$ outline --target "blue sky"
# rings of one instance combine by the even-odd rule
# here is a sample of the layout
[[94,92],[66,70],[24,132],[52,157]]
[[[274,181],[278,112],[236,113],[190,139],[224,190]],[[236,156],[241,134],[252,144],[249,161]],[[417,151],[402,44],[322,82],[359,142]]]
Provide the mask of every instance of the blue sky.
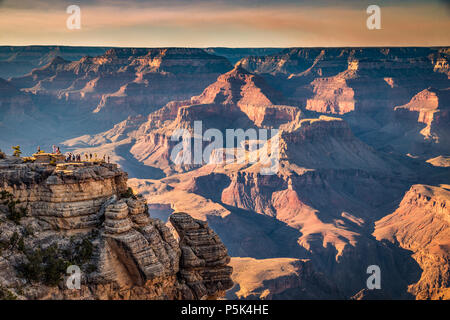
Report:
[[[320,0],[308,1],[280,0],[276,1],[264,0],[155,0],[151,1],[135,0],[124,1],[110,0],[73,1],[59,0],[0,0],[0,45],[17,45],[40,44],[114,46],[150,47],[173,46],[203,47],[214,46],[243,47],[348,46],[446,46],[450,44],[450,10],[449,1],[410,1],[402,0],[380,1],[351,0],[343,1]],[[381,30],[367,30],[366,25],[366,7],[372,3],[381,7]],[[71,30],[66,27],[67,14],[65,8],[73,4],[81,7],[81,30]]]

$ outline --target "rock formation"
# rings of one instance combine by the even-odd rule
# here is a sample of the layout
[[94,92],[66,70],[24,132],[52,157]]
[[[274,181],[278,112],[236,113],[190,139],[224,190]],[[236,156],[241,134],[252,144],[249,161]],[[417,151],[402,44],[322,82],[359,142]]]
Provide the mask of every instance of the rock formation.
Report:
[[[412,127],[412,122],[398,119],[406,117],[411,121],[415,114],[408,118],[409,100],[416,95],[415,101],[430,99],[432,95],[417,94],[430,87],[438,95],[439,90],[448,91],[449,84],[448,71],[448,48],[292,48],[267,56],[245,58],[237,63],[252,73],[263,76],[268,84],[277,89],[293,104],[315,112],[343,115],[355,133],[374,146],[381,148],[391,148],[402,153],[421,154],[425,153],[430,156],[436,156],[435,147],[423,142],[424,136],[431,139],[438,136],[442,139],[447,139],[448,132],[429,133],[428,125]],[[430,122],[433,112],[436,124],[442,119],[447,119],[447,103],[441,97],[439,112],[426,111],[427,107],[419,107],[416,102],[416,108],[422,108],[421,116],[415,119],[422,123]],[[423,136],[418,132],[422,130]],[[408,130],[405,134],[405,126]]]
[[[137,297],[139,291],[150,297],[216,297],[221,288],[229,287],[227,258],[210,227],[220,236],[239,272],[233,276],[238,284],[228,293],[231,298],[344,298],[435,299],[447,297],[448,278],[443,199],[449,183],[449,143],[448,124],[449,48],[399,48],[292,48],[281,50],[212,48],[205,51],[196,49],[112,49],[102,54],[84,57],[75,61],[64,56],[48,61],[27,75],[11,79],[3,84],[18,95],[31,97],[39,112],[28,113],[22,126],[31,123],[53,139],[66,139],[64,147],[73,152],[106,153],[133,177],[127,182],[143,195],[179,240],[174,250],[165,228],[143,213],[144,201],[104,187],[100,198],[89,203],[89,195],[64,205],[47,201],[39,191],[34,192],[41,202],[31,205],[43,226],[77,236],[71,246],[73,257],[60,256],[63,261],[83,260],[87,240],[80,238],[80,230],[99,229],[102,236],[87,236],[95,245],[106,250],[90,268],[93,278],[100,266],[106,283],[102,289],[105,297],[111,294],[110,278],[122,288],[130,288],[131,283],[144,283],[153,275],[153,286],[140,285],[123,291],[123,297]],[[192,165],[177,165],[169,158],[178,141],[172,141],[171,136],[178,128],[192,132],[196,121],[202,121],[202,134],[208,129],[216,129],[223,133],[228,129],[280,129],[268,141],[251,138],[235,148],[227,147],[215,149],[209,160],[220,160],[225,152],[245,161],[232,163],[208,162]],[[275,142],[279,140],[279,161],[275,175],[260,174],[265,161],[246,161],[252,156]],[[83,172],[82,176],[103,177],[94,167],[65,168],[58,166],[48,187],[69,194],[60,184],[74,180],[70,171]],[[367,289],[367,267],[376,264],[382,269],[382,291]],[[98,180],[127,191],[120,174],[109,168],[112,177]],[[30,261],[40,260],[40,255],[28,252],[18,265],[30,269]],[[28,248],[27,237],[22,243],[19,231],[8,248]],[[46,267],[59,264],[44,257],[42,276],[52,283],[56,280],[45,274]],[[30,179],[42,169],[18,170],[23,180]],[[234,63],[243,52],[254,52],[237,62],[234,68],[223,57],[229,57]],[[16,220],[23,214],[18,203],[9,218]],[[42,134],[25,131],[28,143]],[[43,245],[41,254],[46,256],[57,249]],[[7,151],[17,138],[12,135],[11,142],[0,147]],[[51,207],[56,214],[45,215],[45,207]],[[179,271],[173,269],[174,261],[179,261]],[[101,289],[90,289],[89,298]],[[187,212],[193,219],[181,214],[172,212]],[[45,118],[35,118],[41,111]],[[203,148],[211,141],[201,141]],[[4,136],[0,126],[0,140]]]
[[[20,158],[7,157],[0,160],[0,239],[1,249],[0,262],[0,288],[21,299],[212,299],[222,296],[233,284],[230,277],[232,270],[228,265],[230,259],[224,246],[219,238],[205,223],[196,220],[184,213],[175,213],[170,219],[180,241],[176,240],[173,233],[162,221],[149,217],[146,201],[140,196],[135,196],[127,186],[127,175],[114,164],[99,163],[95,164],[83,163],[50,165],[46,164],[24,163]],[[81,270],[81,287],[78,291],[66,287],[66,268],[70,265],[77,265]]]
[[374,235],[379,239],[386,239],[394,243],[398,243],[401,247],[414,252],[413,257],[423,270],[420,280],[407,288],[419,299],[450,299],[450,191],[443,188],[424,185],[413,185],[409,191],[405,194],[397,210],[391,214],[376,222]]
[[269,86],[262,77],[251,74],[240,66],[236,66],[234,69],[219,77],[216,82],[207,87],[200,96],[194,96],[189,100],[171,102],[161,109],[149,115],[148,121],[136,129],[134,137],[136,140],[130,151],[138,160],[149,166],[161,168],[167,173],[178,171],[192,170],[193,166],[177,167],[172,164],[169,158],[174,147],[179,141],[172,141],[171,136],[177,129],[185,129],[193,133],[194,121],[202,121],[203,131],[212,128],[223,130],[233,128],[251,127],[274,128],[300,119],[301,112],[297,107],[278,104],[284,102],[281,94]]
[[[22,121],[32,128],[43,122],[67,139],[90,133],[94,134],[108,129],[115,124],[126,119],[130,116],[146,115],[152,111],[157,110],[172,100],[182,100],[198,94],[221,74],[231,70],[232,66],[225,58],[207,53],[201,49],[178,48],[150,49],[115,48],[111,49],[86,50],[87,55],[80,58],[78,54],[63,54],[68,50],[56,49],[47,56],[29,73],[9,79],[9,84],[15,88],[30,93],[40,112],[33,112],[24,116],[18,116],[11,124],[16,131],[16,122]],[[32,151],[28,149],[38,141],[30,141],[35,137],[40,141],[50,139],[50,144],[61,141],[53,141],[55,134],[43,129],[41,124],[40,131],[36,130],[30,138],[22,143],[24,151]],[[8,145],[10,139],[0,143],[4,150]],[[0,137],[8,132],[0,127]],[[52,116],[54,111],[58,113],[57,117]],[[53,55],[61,51],[61,56]],[[1,104],[4,97],[0,97]]]
[[241,258],[233,258],[231,264],[233,267],[233,279],[235,283],[235,287],[228,291],[227,297],[231,299],[287,299],[338,299],[342,297],[337,288],[322,274],[315,271],[314,268],[309,260],[302,260],[285,258],[263,259]]
[[394,143],[399,145],[403,145],[403,149],[408,146],[415,151],[415,154],[419,154],[424,151],[436,155],[442,152],[446,152],[450,139],[450,133],[448,124],[450,121],[450,88],[440,90],[432,88],[427,88],[414,95],[410,101],[406,104],[395,107],[397,126],[396,129],[402,132]]

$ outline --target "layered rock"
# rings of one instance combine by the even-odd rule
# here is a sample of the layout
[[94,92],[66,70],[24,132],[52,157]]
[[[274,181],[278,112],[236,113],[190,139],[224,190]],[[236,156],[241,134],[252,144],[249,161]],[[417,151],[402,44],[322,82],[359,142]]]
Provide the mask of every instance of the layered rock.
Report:
[[[334,114],[342,114],[351,126],[353,131],[366,142],[378,148],[391,149],[403,153],[435,155],[435,147],[423,142],[420,132],[423,128],[423,135],[433,139],[438,136],[442,139],[449,133],[432,134],[427,127],[417,126],[411,131],[412,121],[399,123],[398,114],[403,112],[399,110],[394,112],[394,107],[406,105],[414,95],[429,87],[444,90],[449,87],[448,68],[448,48],[385,48],[291,48],[272,55],[257,57],[246,57],[238,63],[251,72],[263,76],[269,85],[281,91],[283,95],[293,103],[315,112]],[[445,112],[434,113],[435,118],[446,119]],[[427,116],[418,121],[429,121],[431,113],[427,111]],[[410,142],[417,139],[415,143]]]
[[344,168],[363,169],[371,171],[389,171],[389,166],[386,162],[375,150],[364,143],[354,136],[347,122],[342,119],[322,116],[317,119],[303,119],[287,130],[283,130],[280,134],[280,151],[282,159],[286,159],[302,167],[311,168]]
[[192,298],[201,299],[208,297],[213,297],[219,294],[222,294],[234,284],[230,277],[232,272],[232,267],[227,265],[230,261],[227,250],[216,233],[209,228],[207,223],[203,221],[193,219],[188,214],[182,213],[175,213],[170,216],[170,221],[179,235],[182,255],[181,257],[180,272],[186,283],[192,289],[193,293]]
[[[50,140],[49,144],[58,143],[54,137],[67,139],[86,134],[95,134],[108,129],[115,124],[132,116],[145,115],[162,107],[170,101],[187,99],[202,92],[205,87],[213,82],[219,75],[232,69],[232,65],[225,58],[207,53],[201,49],[178,48],[156,49],[143,49],[117,48],[106,50],[86,50],[87,53],[92,52],[92,56],[74,59],[78,55],[61,57],[57,56],[25,75],[10,79],[10,83],[15,87],[31,94],[39,110],[28,115],[16,117],[15,122],[23,122],[32,129],[36,127],[40,127],[29,136],[27,140]],[[10,141],[21,144],[25,152],[38,141],[18,141],[18,138],[8,137]],[[8,131],[0,129],[0,136],[6,135]],[[5,149],[7,145],[6,141],[0,146]],[[52,117],[56,112],[59,117]]]
[[450,89],[440,90],[429,88],[421,91],[414,96],[407,104],[395,107],[397,115],[397,121],[401,121],[405,122],[404,128],[410,128],[410,135],[417,134],[421,135],[420,139],[416,137],[416,143],[425,142],[429,142],[436,145],[439,150],[445,150],[450,138],[450,133],[447,125],[450,120]]
[[401,247],[414,252],[413,256],[423,271],[419,280],[407,288],[419,299],[450,299],[450,272],[449,268],[450,264],[450,191],[442,188],[424,185],[413,185],[405,195],[396,211],[376,222],[374,234],[377,239],[386,239],[394,243],[398,243]]
[[[192,96],[190,100],[171,102],[161,109],[149,115],[147,122],[143,124],[135,132],[136,141],[130,151],[137,159],[147,165],[162,168],[166,173],[179,172],[189,170],[196,166],[187,165],[183,166],[174,166],[169,157],[174,147],[179,142],[171,137],[173,133],[180,129],[186,130],[193,134],[195,121],[202,121],[202,133],[211,128],[223,131],[227,129],[248,127],[277,128],[300,119],[302,114],[299,108],[292,106],[280,105],[284,100],[281,94],[269,86],[263,78],[250,73],[238,65],[232,70],[219,77],[215,82],[206,88],[200,96]],[[208,144],[201,141],[204,147]]]
[[46,222],[56,229],[75,230],[96,227],[101,221],[101,214],[100,209],[107,199],[114,195],[121,194],[127,190],[127,175],[113,164],[104,164],[99,166],[83,165],[59,165],[54,167],[43,164],[12,164],[7,162],[0,164],[0,178],[2,190],[13,194],[15,199],[27,205],[27,209],[38,219]]
[[[12,82],[17,86],[36,93],[51,95],[57,100],[64,100],[69,103],[76,104],[91,104],[90,111],[102,116],[104,121],[107,117],[114,121],[121,120],[119,115],[126,116],[150,112],[152,106],[162,106],[169,101],[183,99],[199,92],[218,75],[231,69],[229,62],[224,58],[208,54],[200,49],[138,49],[117,48],[108,50],[104,54],[92,57],[86,56],[77,61],[69,61],[57,56],[45,66],[34,70],[28,75],[13,79]],[[170,86],[171,93],[167,91]]]
[[306,109],[323,113],[340,114],[344,114],[355,110],[355,102],[353,89],[349,87],[345,79],[338,77],[332,77],[328,78],[318,78],[311,83],[314,95],[312,98],[307,100]]
[[[47,164],[22,163],[20,159],[7,157],[0,161],[0,225],[2,250],[0,269],[0,285],[22,299],[212,299],[222,296],[233,284],[230,277],[232,270],[228,265],[229,259],[226,249],[219,238],[207,225],[181,213],[174,214],[171,220],[180,241],[176,240],[172,231],[161,221],[149,217],[146,201],[140,196],[134,196],[127,187],[127,175],[113,164],[81,164],[52,166]],[[67,288],[62,278],[66,270],[62,266],[71,264],[76,265],[82,270],[81,287],[78,291]],[[33,260],[38,255],[42,255],[43,260]],[[36,269],[45,274],[38,277]],[[15,241],[8,240],[12,237],[18,237]]]
[[85,56],[94,56],[103,54],[109,48],[99,47],[86,47],[64,46],[2,46],[0,49],[0,77],[6,78],[22,76],[30,72],[36,68],[43,67],[56,57],[58,56],[71,61],[78,60]]

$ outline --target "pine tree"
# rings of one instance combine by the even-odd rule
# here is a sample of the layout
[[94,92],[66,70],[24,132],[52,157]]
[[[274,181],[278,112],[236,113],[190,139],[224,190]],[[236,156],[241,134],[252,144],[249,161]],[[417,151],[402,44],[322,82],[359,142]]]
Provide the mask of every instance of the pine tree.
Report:
[[19,145],[15,146],[12,146],[13,151],[14,149],[13,156],[18,157],[20,157],[22,153],[20,149],[20,146]]

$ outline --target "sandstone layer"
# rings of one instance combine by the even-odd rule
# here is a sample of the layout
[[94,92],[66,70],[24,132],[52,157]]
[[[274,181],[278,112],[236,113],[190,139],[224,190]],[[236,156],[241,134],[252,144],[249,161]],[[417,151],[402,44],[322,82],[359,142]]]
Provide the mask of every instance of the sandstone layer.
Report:
[[[172,230],[160,220],[149,217],[147,203],[141,196],[135,196],[127,186],[127,175],[114,164],[93,163],[59,164],[55,166],[44,164],[25,163],[19,158],[7,157],[0,160],[0,241],[2,249],[0,259],[0,287],[19,299],[212,299],[220,297],[233,285],[227,250],[217,235],[204,223],[184,213],[174,213],[171,218]],[[77,265],[81,270],[81,287],[78,291],[66,287],[66,268],[70,265]]]
[[407,288],[419,299],[450,299],[450,206],[450,191],[442,188],[424,185],[413,185],[405,195],[396,211],[376,222],[374,235],[379,239],[386,239],[394,243],[398,243],[401,247],[413,251],[413,257],[423,270],[420,280]]

